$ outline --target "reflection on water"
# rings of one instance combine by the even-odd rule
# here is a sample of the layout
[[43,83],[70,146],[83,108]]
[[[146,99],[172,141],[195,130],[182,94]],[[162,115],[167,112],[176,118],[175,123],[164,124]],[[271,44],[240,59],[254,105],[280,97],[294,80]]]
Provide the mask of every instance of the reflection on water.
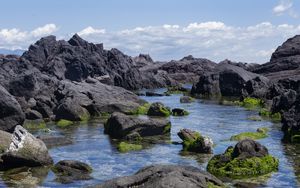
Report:
[[[173,95],[162,97],[141,97],[150,102],[155,102],[160,101],[172,108],[179,107],[186,109],[190,112],[190,116],[180,117],[170,117],[172,125],[171,134],[169,138],[164,140],[157,137],[155,143],[150,143],[144,150],[125,153],[119,153],[115,146],[116,141],[111,139],[103,133],[104,128],[102,123],[98,121],[94,121],[84,125],[80,125],[70,129],[57,129],[50,127],[55,131],[50,134],[63,135],[75,142],[73,144],[59,147],[51,148],[50,153],[55,162],[65,159],[78,160],[90,164],[94,170],[92,174],[94,179],[86,181],[79,181],[66,185],[62,185],[55,181],[55,175],[50,171],[46,173],[44,181],[39,181],[38,184],[47,187],[79,187],[96,184],[115,177],[130,175],[134,173],[142,167],[153,164],[158,164],[162,163],[175,164],[190,165],[205,169],[208,161],[211,155],[192,155],[181,151],[182,146],[177,144],[173,144],[181,141],[177,134],[180,129],[187,128],[201,132],[201,134],[209,136],[214,140],[215,145],[214,150],[214,154],[219,154],[224,152],[227,147],[236,143],[228,140],[232,135],[247,131],[255,131],[260,127],[268,127],[270,130],[268,137],[259,141],[268,148],[270,153],[280,159],[279,171],[264,177],[252,179],[251,182],[258,182],[268,187],[297,187],[297,178],[295,174],[300,174],[300,159],[299,146],[294,146],[284,145],[281,143],[282,133],[280,130],[280,124],[276,124],[266,121],[252,121],[247,118],[258,114],[253,111],[248,111],[242,108],[233,106],[222,106],[199,100],[190,104],[181,104],[179,101],[180,95]],[[8,185],[9,180],[2,175],[2,180]],[[0,182],[0,187],[6,184]],[[155,90],[161,93],[162,90]]]

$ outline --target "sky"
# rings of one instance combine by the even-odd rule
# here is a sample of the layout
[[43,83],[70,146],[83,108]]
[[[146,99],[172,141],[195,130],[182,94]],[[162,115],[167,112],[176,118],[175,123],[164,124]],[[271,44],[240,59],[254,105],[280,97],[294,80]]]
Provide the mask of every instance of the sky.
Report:
[[103,43],[106,49],[117,48],[129,55],[135,56],[141,53],[150,54],[153,59],[163,61],[174,59],[179,59],[190,54],[196,57],[207,58],[216,62],[226,59],[243,62],[256,63],[266,63],[276,48],[289,38],[300,33],[300,0],[177,0],[111,0],[107,1],[95,0],[28,0],[24,1],[16,0],[0,0],[2,8],[0,12],[0,49],[7,49],[12,50],[21,49],[26,50],[29,46],[42,37],[49,35],[56,35],[58,40],[62,39],[67,40],[76,33],[90,42]]

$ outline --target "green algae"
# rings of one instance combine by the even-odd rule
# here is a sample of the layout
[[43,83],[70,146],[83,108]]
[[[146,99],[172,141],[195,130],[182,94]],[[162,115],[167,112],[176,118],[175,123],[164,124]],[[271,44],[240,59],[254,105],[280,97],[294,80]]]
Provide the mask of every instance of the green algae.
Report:
[[139,144],[135,144],[124,142],[120,142],[117,147],[117,149],[121,152],[126,152],[139,150],[143,149],[143,146]]
[[60,120],[55,124],[59,127],[62,128],[64,128],[74,124],[74,122],[68,120],[62,119]]

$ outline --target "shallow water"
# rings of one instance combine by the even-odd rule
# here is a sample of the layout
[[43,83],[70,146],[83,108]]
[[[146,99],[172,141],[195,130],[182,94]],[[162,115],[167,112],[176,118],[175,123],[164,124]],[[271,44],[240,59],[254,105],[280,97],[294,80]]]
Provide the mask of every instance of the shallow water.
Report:
[[[160,101],[172,108],[178,107],[183,108],[189,111],[191,115],[184,117],[170,117],[172,125],[171,134],[169,140],[151,146],[143,150],[126,153],[121,153],[117,151],[113,143],[108,136],[103,133],[104,129],[103,124],[99,121],[94,121],[84,125],[80,125],[67,130],[53,128],[53,134],[61,134],[73,140],[74,144],[50,149],[50,153],[55,162],[66,159],[77,160],[90,164],[94,170],[92,174],[93,179],[86,181],[77,181],[73,183],[64,185],[55,181],[55,176],[51,171],[44,173],[39,173],[39,185],[45,187],[79,187],[96,184],[115,177],[130,175],[134,173],[142,167],[153,164],[175,164],[190,165],[205,169],[210,155],[192,155],[181,153],[182,145],[170,144],[170,141],[175,142],[180,142],[177,132],[183,128],[188,128],[199,132],[212,138],[215,144],[214,150],[214,154],[219,154],[224,152],[227,147],[236,143],[228,140],[232,135],[247,131],[254,131],[261,126],[270,128],[269,137],[258,141],[268,148],[270,153],[280,159],[279,171],[271,174],[269,178],[258,178],[253,180],[259,181],[266,187],[295,187],[299,186],[295,172],[299,173],[300,155],[298,146],[285,145],[281,143],[282,133],[280,130],[280,124],[274,124],[268,121],[258,121],[246,120],[250,116],[257,115],[256,111],[248,111],[243,108],[232,106],[223,106],[212,103],[208,101],[198,100],[196,102],[188,104],[182,104],[179,102],[180,94],[162,97],[141,97],[149,102],[155,102]],[[0,187],[10,185],[8,180],[4,181],[0,181]],[[155,90],[158,92],[163,92],[163,90]],[[298,169],[293,167],[298,165]]]

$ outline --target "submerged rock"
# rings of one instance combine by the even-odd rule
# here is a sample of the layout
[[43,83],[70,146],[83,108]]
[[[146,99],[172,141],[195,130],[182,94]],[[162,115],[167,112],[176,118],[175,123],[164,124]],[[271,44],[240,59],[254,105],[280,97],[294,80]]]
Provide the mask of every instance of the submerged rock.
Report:
[[195,99],[189,96],[183,96],[181,97],[180,98],[180,103],[190,103],[195,101]]
[[199,132],[188,130],[190,129],[183,129],[178,132],[178,136],[183,140],[183,149],[187,151],[195,152],[200,153],[212,153],[213,142],[211,138],[205,136],[201,136]]
[[183,109],[179,108],[175,108],[173,109],[172,110],[172,115],[175,116],[184,116],[189,115],[189,112]]
[[135,116],[130,116],[120,113],[115,112],[117,113],[113,113],[106,123],[105,126],[105,133],[110,135],[111,137],[120,139],[125,138],[130,138],[130,135],[135,134],[135,135],[139,134],[141,137],[150,136],[162,135],[170,133],[171,124],[169,120],[162,118],[143,118]]
[[54,162],[53,161],[48,152],[48,150],[45,144],[40,140],[36,138],[25,129],[22,127],[18,125],[12,135],[12,141],[7,151],[1,156],[2,161],[2,167],[5,168],[10,168],[26,166],[30,167],[39,166],[45,166],[50,165]]
[[87,164],[79,161],[69,160],[63,160],[56,163],[52,169],[52,171],[56,174],[57,178],[56,181],[58,181],[62,183],[72,183],[73,181],[80,180],[88,180],[93,178],[90,175],[92,172],[93,171],[91,167]]
[[152,116],[156,116],[167,117],[171,115],[171,111],[169,107],[164,106],[164,104],[160,102],[154,102],[156,103],[152,103],[148,111],[147,115]]
[[129,187],[144,188],[180,188],[184,187],[195,188],[218,187],[222,187],[223,183],[218,179],[212,175],[206,172],[191,166],[162,165],[153,165],[144,168],[138,171],[135,175],[112,179],[100,185],[94,187],[97,188],[125,188]]
[[268,154],[268,151],[266,147],[257,142],[252,140],[246,139],[238,142],[234,148],[232,146],[228,147],[224,154],[216,155],[208,162],[207,170],[211,173],[217,176],[223,177],[236,178],[245,178],[257,176],[267,174],[274,171],[278,171],[279,160]]

